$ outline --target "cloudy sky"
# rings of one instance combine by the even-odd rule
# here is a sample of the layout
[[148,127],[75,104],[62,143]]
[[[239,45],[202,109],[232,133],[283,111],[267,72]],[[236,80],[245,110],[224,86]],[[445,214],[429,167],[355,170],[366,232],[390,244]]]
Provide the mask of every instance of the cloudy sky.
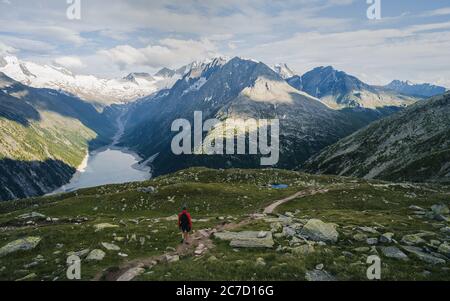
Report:
[[[368,0],[185,0],[179,1],[133,0],[0,0],[0,55],[12,54],[26,60],[62,65],[77,73],[92,74],[104,77],[122,76],[129,72],[153,72],[164,66],[175,68],[192,61],[220,55],[245,57],[262,61],[270,65],[285,62],[300,75],[316,66],[329,65],[357,76],[371,84],[385,84],[393,79],[411,80],[418,82],[430,82],[450,87],[450,0],[381,0],[381,20],[372,20],[367,17]],[[66,16],[70,1],[81,1],[81,20],[71,20]]]

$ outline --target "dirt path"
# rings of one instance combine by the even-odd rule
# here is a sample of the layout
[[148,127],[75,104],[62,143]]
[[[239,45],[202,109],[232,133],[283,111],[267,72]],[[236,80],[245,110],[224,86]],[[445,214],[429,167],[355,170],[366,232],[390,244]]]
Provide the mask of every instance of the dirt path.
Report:
[[286,198],[276,201],[267,207],[265,209],[263,213],[266,214],[272,214],[275,210],[275,209],[281,205],[286,203],[297,198],[302,198],[302,197],[314,195],[320,193],[325,193],[329,191],[327,190],[318,190],[312,189],[314,190],[306,190],[298,192],[295,194]]
[[[143,259],[139,259],[127,262],[117,269],[99,273],[94,279],[94,281],[104,280],[109,281],[131,281],[142,273],[146,268],[150,268],[160,263],[169,261],[171,257],[178,256],[182,257],[189,256],[201,255],[214,247],[211,237],[215,232],[230,231],[242,227],[264,216],[254,214],[238,223],[224,223],[211,229],[203,229],[196,231],[191,237],[190,245],[184,244],[179,245],[175,251],[168,252],[162,255],[154,256]],[[293,195],[283,199],[275,201],[265,208],[263,212],[265,215],[272,214],[277,207],[292,200],[321,193],[325,193],[329,190],[319,189],[307,189],[309,190],[300,191]],[[196,254],[196,251],[201,252],[200,254]]]

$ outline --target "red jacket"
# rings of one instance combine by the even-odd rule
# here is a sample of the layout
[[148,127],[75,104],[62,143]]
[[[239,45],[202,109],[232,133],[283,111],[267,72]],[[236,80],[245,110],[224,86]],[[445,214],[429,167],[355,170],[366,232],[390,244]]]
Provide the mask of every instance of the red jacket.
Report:
[[188,210],[183,210],[178,216],[178,225],[180,228],[181,224],[181,216],[185,213],[188,218],[189,223],[189,227],[192,228],[192,222],[191,215],[186,211]]

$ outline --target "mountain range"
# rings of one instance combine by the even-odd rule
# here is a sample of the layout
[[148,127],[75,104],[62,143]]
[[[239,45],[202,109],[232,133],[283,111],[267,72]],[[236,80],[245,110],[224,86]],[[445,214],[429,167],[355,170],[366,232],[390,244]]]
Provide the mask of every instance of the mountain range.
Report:
[[407,95],[427,98],[442,94],[443,94],[448,90],[444,87],[438,86],[426,83],[422,84],[415,84],[409,81],[394,80],[383,88],[388,89]]
[[326,67],[318,67],[308,72],[301,76],[295,75],[286,79],[289,84],[295,88],[318,98],[329,107],[334,109],[351,108],[359,108],[376,109],[388,106],[403,107],[411,104],[418,100],[419,98],[390,89],[370,85],[363,82],[357,78],[342,71],[339,71],[330,66]]
[[121,79],[101,79],[91,75],[76,75],[63,67],[50,65],[42,65],[31,62],[22,61],[15,57],[11,56],[7,56],[0,60],[0,71],[11,78],[25,85],[36,88],[45,88],[62,91],[69,93],[94,104],[97,108],[101,109],[107,106],[114,104],[126,103],[151,94],[161,89],[170,87],[178,78],[171,76],[155,76],[145,73],[132,73]]
[[[440,117],[435,119],[430,115],[421,116],[423,131],[427,131],[427,143],[422,143],[422,156],[432,156],[438,148],[435,143],[448,144],[448,136],[443,135],[433,140],[429,136],[434,126],[444,132],[449,129],[446,120],[439,112],[447,112],[444,106],[436,109],[423,100],[426,95],[442,92],[442,87],[396,83],[381,87],[367,84],[355,77],[331,67],[318,67],[300,76],[285,64],[270,67],[261,62],[240,58],[217,58],[194,62],[177,69],[164,68],[154,74],[134,72],[120,79],[100,79],[93,76],[75,75],[61,67],[31,63],[9,56],[0,59],[0,200],[21,198],[45,194],[68,182],[88,151],[109,144],[117,129],[117,118],[126,113],[127,121],[120,145],[138,153],[144,160],[140,163],[152,166],[154,176],[193,166],[205,166],[217,168],[240,167],[260,167],[260,155],[245,156],[239,155],[187,155],[175,156],[171,150],[171,141],[176,133],[170,131],[174,119],[183,118],[193,122],[194,111],[203,111],[203,120],[215,118],[222,122],[232,119],[280,119],[280,160],[276,167],[290,169],[305,168],[309,171],[369,177],[393,179],[400,174],[392,171],[380,171],[383,167],[369,165],[369,172],[358,171],[356,165],[366,161],[355,155],[329,165],[328,158],[339,158],[339,149],[356,131],[361,143],[353,142],[352,149],[363,149],[364,141],[371,141],[367,131],[378,124],[386,124],[393,136],[402,123],[413,122],[417,116],[409,112],[430,112]],[[432,180],[446,175],[433,170],[428,176],[421,172],[414,180]],[[209,142],[223,137],[223,133],[212,130],[204,133],[204,139]],[[414,162],[416,154],[409,155],[406,148],[393,148],[400,157],[403,153]],[[391,164],[383,161],[386,156],[379,155],[375,160],[384,166]],[[377,142],[381,144],[386,136],[381,136]],[[445,157],[437,157],[437,164]],[[375,150],[367,149],[365,155]],[[354,172],[348,170],[348,163]],[[406,176],[400,179],[411,179]]]
[[[137,151],[143,158],[152,158],[151,163],[155,174],[163,174],[186,167],[199,165],[219,168],[232,167],[259,167],[258,156],[219,156],[191,155],[175,156],[171,151],[171,141],[175,134],[170,131],[172,122],[176,119],[181,118],[192,121],[195,111],[202,111],[205,120],[215,118],[223,122],[229,119],[280,119],[281,158],[277,167],[288,168],[301,163],[320,150],[375,120],[393,112],[386,109],[379,111],[362,108],[351,110],[335,110],[327,106],[320,100],[291,86],[274,70],[263,63],[236,57],[232,59],[220,58],[192,66],[189,72],[170,89],[161,91],[136,103],[130,111],[126,131],[122,145]],[[211,131],[204,134],[206,140],[212,141],[221,137],[223,133]]]

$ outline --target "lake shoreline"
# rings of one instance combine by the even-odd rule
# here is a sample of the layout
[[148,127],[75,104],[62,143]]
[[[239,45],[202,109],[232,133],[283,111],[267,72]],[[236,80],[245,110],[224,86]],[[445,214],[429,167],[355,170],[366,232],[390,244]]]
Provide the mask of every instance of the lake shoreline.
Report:
[[[92,170],[92,165],[99,164],[97,161],[102,160],[100,156],[122,156],[118,153],[131,156],[133,160],[125,157],[123,158],[108,162],[108,168],[113,164],[119,164],[118,178],[119,177],[124,175],[119,173],[125,168],[129,170],[130,174],[130,181],[120,182],[118,183],[111,179],[112,183],[101,183],[101,185],[116,184],[135,182],[132,178],[138,178],[141,180],[150,180],[152,177],[152,169],[147,164],[149,160],[145,161],[135,152],[126,147],[121,147],[117,145],[124,133],[125,125],[125,121],[123,119],[126,115],[126,110],[123,110],[117,118],[116,120],[118,129],[112,140],[111,144],[99,148],[88,152],[76,170],[70,181],[47,195],[52,195],[70,192],[80,189],[99,186],[94,183],[93,186],[84,187],[90,185],[82,182],[83,176],[88,177],[85,172],[98,173],[101,179],[101,171],[96,170]],[[128,166],[120,166],[120,163],[124,163],[131,160],[137,162]],[[132,170],[137,171],[142,173],[142,175],[135,174]],[[71,186],[76,186],[77,184],[82,186],[71,188]],[[95,176],[93,181],[98,180]],[[111,173],[107,175],[111,178]]]

